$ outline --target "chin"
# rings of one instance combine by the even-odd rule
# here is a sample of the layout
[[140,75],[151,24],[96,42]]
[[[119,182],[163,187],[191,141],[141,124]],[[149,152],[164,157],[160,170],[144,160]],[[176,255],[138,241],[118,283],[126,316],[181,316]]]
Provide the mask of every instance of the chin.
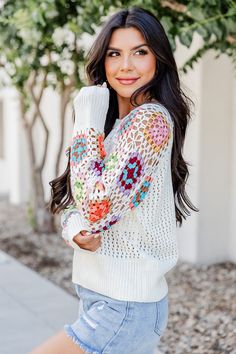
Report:
[[122,97],[125,98],[130,98],[132,94],[137,90],[135,89],[130,90],[126,89],[128,90],[116,90],[117,94]]
[[118,95],[123,98],[129,98],[133,95],[131,94],[122,94],[117,92]]

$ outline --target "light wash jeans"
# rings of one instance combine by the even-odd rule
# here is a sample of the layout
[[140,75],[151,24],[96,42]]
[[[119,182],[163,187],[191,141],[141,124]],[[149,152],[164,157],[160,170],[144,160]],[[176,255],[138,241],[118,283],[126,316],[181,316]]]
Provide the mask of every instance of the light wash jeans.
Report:
[[168,317],[168,293],[164,298],[157,302],[142,302],[122,301],[114,299],[85,288],[75,283],[76,293],[80,299],[78,319],[71,325],[67,324],[63,326],[66,334],[88,354],[153,354],[156,349],[162,335],[167,327]]

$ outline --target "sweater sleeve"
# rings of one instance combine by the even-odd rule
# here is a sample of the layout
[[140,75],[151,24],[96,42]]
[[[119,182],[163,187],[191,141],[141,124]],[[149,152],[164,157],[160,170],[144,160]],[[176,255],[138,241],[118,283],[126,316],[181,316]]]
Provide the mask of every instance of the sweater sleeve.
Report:
[[77,205],[70,205],[69,207],[65,208],[61,214],[61,215],[62,237],[66,243],[70,246],[75,249],[80,249],[79,245],[75,242],[74,241],[73,239],[78,233],[82,231],[82,230],[87,231],[89,230],[89,226],[87,224],[81,216],[76,206]]
[[161,105],[149,103],[146,103],[134,109],[121,121],[120,126],[114,137],[114,143],[108,156],[104,147],[104,133],[93,127],[78,128],[74,129],[72,141],[70,165],[71,181],[71,186],[73,197],[81,218],[79,222],[81,226],[86,225],[91,233],[96,233],[107,230],[122,219],[124,216],[141,203],[147,194],[153,179],[152,175],[158,165],[170,142],[173,125],[169,115]]

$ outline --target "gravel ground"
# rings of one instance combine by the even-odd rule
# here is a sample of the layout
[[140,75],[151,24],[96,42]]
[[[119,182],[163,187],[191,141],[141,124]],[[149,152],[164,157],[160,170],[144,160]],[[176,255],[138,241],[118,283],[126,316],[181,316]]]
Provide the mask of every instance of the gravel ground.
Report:
[[[166,276],[169,287],[169,317],[168,328],[163,336],[159,348],[165,354],[236,354],[236,264],[228,262],[207,266],[197,266],[184,262],[179,262],[177,266]],[[75,296],[74,288],[71,281],[71,273],[73,249],[67,246],[59,234],[39,235],[33,233],[26,220],[26,207],[19,208],[9,205],[6,200],[0,200],[0,248],[51,281]]]

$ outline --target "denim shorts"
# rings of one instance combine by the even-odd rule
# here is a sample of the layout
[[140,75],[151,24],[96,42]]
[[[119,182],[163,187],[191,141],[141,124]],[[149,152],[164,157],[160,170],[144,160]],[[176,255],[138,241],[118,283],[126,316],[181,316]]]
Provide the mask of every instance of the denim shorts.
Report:
[[125,301],[117,300],[85,288],[78,284],[74,284],[76,292],[80,300],[79,304],[78,319],[72,324],[64,324],[65,333],[88,354],[153,354],[167,326],[168,318],[168,293],[164,298],[157,302],[143,302]]

